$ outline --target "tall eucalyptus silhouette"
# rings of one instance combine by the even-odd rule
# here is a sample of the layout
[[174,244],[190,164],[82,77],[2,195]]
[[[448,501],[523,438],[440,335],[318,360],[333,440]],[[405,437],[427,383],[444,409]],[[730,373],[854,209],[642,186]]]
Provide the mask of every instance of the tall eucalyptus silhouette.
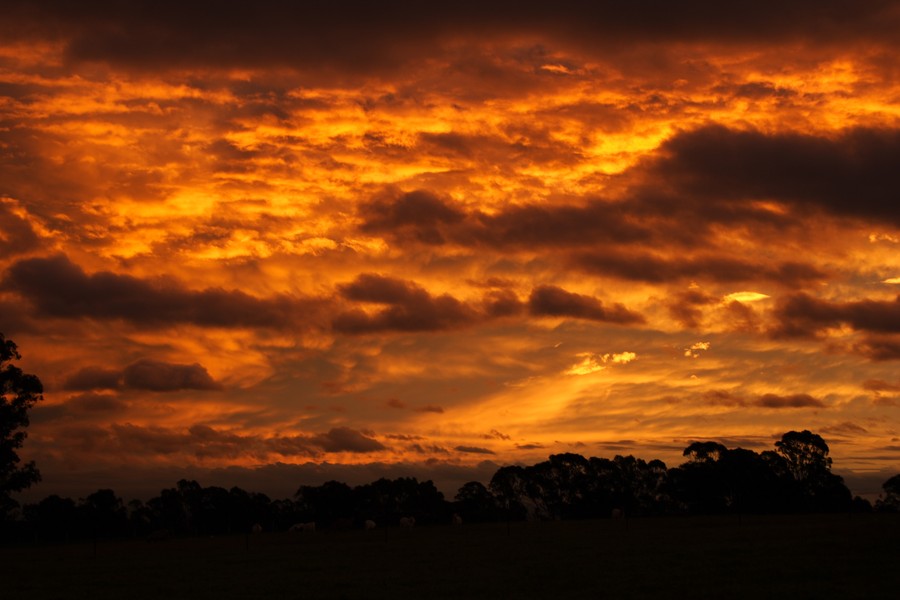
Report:
[[22,446],[27,436],[25,429],[29,424],[28,412],[36,402],[42,399],[43,388],[39,379],[34,375],[24,373],[21,369],[10,363],[21,358],[15,343],[0,333],[0,520],[4,519],[19,505],[10,495],[27,488],[40,479],[40,474],[33,461],[22,464],[17,452]]

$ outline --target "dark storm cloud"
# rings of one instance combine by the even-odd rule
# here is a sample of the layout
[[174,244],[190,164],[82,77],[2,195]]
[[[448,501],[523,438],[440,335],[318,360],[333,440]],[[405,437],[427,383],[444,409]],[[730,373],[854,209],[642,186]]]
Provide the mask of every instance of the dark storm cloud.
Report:
[[[772,333],[777,336],[799,337],[815,335],[827,329],[835,328],[843,324],[851,327],[855,330],[878,334],[893,334],[900,333],[900,295],[892,301],[880,301],[868,300],[841,302],[834,302],[818,299],[804,293],[798,293],[780,300],[774,312],[776,323]],[[891,353],[891,347],[900,348],[896,342],[886,341],[882,342],[873,338],[870,343],[874,353],[878,353],[881,346],[885,352]]]
[[628,203],[592,200],[583,205],[566,205],[548,206],[528,205],[511,207],[492,215],[477,214],[467,231],[460,231],[457,235],[460,241],[469,241],[483,245],[497,247],[595,246],[607,243],[627,243],[646,242],[654,236],[653,232]]
[[592,200],[585,203],[548,206],[530,204],[508,207],[490,216],[479,211],[466,213],[450,201],[424,190],[418,190],[397,196],[386,195],[360,207],[359,215],[363,222],[359,229],[367,233],[378,233],[399,243],[416,241],[428,244],[439,244],[450,242],[465,246],[482,246],[501,249],[510,248],[530,249],[553,246],[564,247],[595,246],[607,243],[646,242],[654,236],[653,231],[632,206],[619,202]]
[[725,282],[754,281],[762,279],[792,286],[802,285],[825,278],[825,274],[810,265],[794,262],[770,264],[762,261],[751,261],[719,256],[665,258],[645,253],[603,251],[599,252],[573,254],[570,260],[573,266],[590,273],[616,277],[623,279],[657,283],[676,280],[697,279]]
[[[359,212],[362,232],[380,235],[397,245],[422,244],[453,244],[468,248],[531,252],[538,250],[563,250],[561,257],[570,267],[590,273],[632,281],[661,282],[686,279],[727,282],[768,280],[782,285],[799,286],[825,279],[827,275],[809,263],[794,261],[777,263],[730,256],[727,251],[717,247],[713,236],[704,236],[715,225],[752,227],[759,232],[774,231],[778,233],[797,223],[797,219],[744,204],[666,195],[653,192],[651,187],[659,184],[657,179],[640,181],[627,201],[590,200],[546,205],[529,204],[507,207],[495,213],[465,212],[450,200],[422,190],[399,195],[387,194],[365,205]],[[669,252],[667,256],[646,252],[648,245],[660,249],[685,248],[692,252]],[[496,307],[514,312],[518,309],[514,302]],[[696,253],[705,247],[708,255]]]
[[105,271],[89,275],[63,255],[48,258],[36,258],[19,261],[9,268],[3,282],[4,288],[17,292],[31,303],[39,316],[68,318],[121,319],[142,326],[157,326],[184,323],[214,327],[286,327],[294,323],[304,303],[286,296],[259,299],[237,290],[209,289],[194,292],[171,280],[152,281]]
[[129,388],[156,391],[170,391],[190,389],[195,390],[220,390],[222,386],[213,379],[202,365],[196,363],[188,365],[184,364],[173,364],[150,360],[141,360],[126,367],[123,372],[124,385]]
[[332,323],[334,329],[342,333],[359,334],[386,331],[433,331],[457,328],[474,322],[479,316],[472,308],[449,295],[433,296],[414,283],[375,274],[363,274],[351,283],[338,286],[339,293],[346,299],[361,302],[388,305],[375,313],[370,314],[358,309],[344,312],[336,316]]
[[327,452],[341,452],[364,453],[377,451],[386,449],[386,447],[375,439],[367,436],[360,432],[346,427],[337,427],[332,429],[325,433],[311,437],[311,442],[319,446]]
[[183,390],[215,390],[222,389],[221,385],[213,379],[205,368],[199,364],[179,364],[143,359],[129,365],[122,370],[93,366],[84,367],[67,378],[63,385],[66,390],[94,390],[126,388],[161,392]]
[[725,204],[749,200],[773,200],[802,208],[816,208],[832,214],[900,224],[900,213],[896,209],[896,190],[900,181],[896,158],[900,153],[900,130],[853,128],[831,137],[791,133],[769,133],[736,130],[716,125],[678,134],[663,144],[659,158],[655,159],[650,170],[651,178],[672,186],[684,197],[703,202]]
[[391,237],[406,238],[428,244],[442,244],[445,240],[440,230],[442,224],[451,224],[460,222],[464,216],[462,212],[431,193],[423,190],[417,190],[394,197],[387,196],[379,198],[361,207],[360,213],[364,215],[364,222],[360,230],[369,233],[390,233]]
[[492,450],[480,447],[468,446],[461,445],[453,448],[455,451],[463,453],[486,454],[496,454]]
[[712,405],[742,407],[756,407],[772,409],[786,409],[812,407],[822,408],[826,406],[821,400],[804,393],[781,395],[770,393],[764,394],[755,398],[747,399],[725,390],[712,390],[702,395],[703,401]]
[[660,0],[588,3],[566,0],[549,5],[503,1],[487,3],[463,0],[449,4],[402,1],[373,2],[316,0],[298,3],[263,0],[253,3],[204,0],[186,4],[169,0],[123,2],[111,0],[76,5],[59,1],[30,2],[12,0],[4,7],[5,25],[0,31],[12,39],[43,39],[63,41],[70,61],[99,61],[136,67],[167,68],[199,67],[225,64],[249,66],[261,65],[351,69],[360,72],[400,65],[414,58],[430,56],[430,49],[442,41],[465,35],[484,39],[488,35],[518,37],[543,34],[568,44],[601,51],[626,43],[715,42],[736,44],[755,41],[845,45],[861,38],[895,44],[898,17],[895,5],[887,0],[863,2],[840,0],[825,3],[808,0],[786,3],[764,0],[751,3],[723,3],[703,0],[673,3]]
[[529,298],[529,308],[532,315],[539,316],[568,317],[624,324],[646,322],[640,314],[630,311],[622,305],[617,303],[608,308],[599,300],[593,297],[569,292],[556,286],[544,285],[534,288]]
[[482,309],[487,316],[493,318],[499,318],[518,315],[523,312],[524,306],[515,293],[510,290],[492,290],[484,294],[482,301]]

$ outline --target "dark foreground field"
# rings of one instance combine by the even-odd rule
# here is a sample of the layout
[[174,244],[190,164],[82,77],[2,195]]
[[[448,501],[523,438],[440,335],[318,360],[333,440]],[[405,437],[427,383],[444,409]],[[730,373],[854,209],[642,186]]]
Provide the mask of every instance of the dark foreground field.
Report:
[[0,597],[21,600],[33,598],[137,599],[142,598],[772,598],[900,598],[900,520],[892,515],[806,516],[697,519],[635,519],[624,521],[563,522],[502,525],[468,525],[456,530],[446,527],[425,527],[414,530],[322,532],[311,534],[264,533],[253,537],[235,536],[200,539],[176,539],[151,543],[140,541],[90,543],[0,548]]

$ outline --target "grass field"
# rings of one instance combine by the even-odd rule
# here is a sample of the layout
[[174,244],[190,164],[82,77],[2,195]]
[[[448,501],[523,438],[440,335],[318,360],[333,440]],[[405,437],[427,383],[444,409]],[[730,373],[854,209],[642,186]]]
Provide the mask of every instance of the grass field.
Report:
[[4,547],[0,548],[0,597],[21,600],[43,598],[87,599],[248,598],[730,598],[900,598],[900,519],[893,515],[824,516],[717,518],[674,518],[531,523],[468,525],[461,528],[425,527],[412,530],[318,532],[311,534],[264,533],[256,536],[176,539],[157,542],[131,541]]

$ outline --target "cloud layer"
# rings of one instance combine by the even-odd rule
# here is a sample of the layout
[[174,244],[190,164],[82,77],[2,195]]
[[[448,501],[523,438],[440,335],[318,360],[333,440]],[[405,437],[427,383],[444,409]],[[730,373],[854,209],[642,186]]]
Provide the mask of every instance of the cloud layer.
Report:
[[263,2],[103,2],[76,7],[64,2],[6,2],[0,33],[0,331],[20,344],[23,369],[41,376],[47,394],[35,413],[27,445],[51,482],[96,468],[121,476],[131,464],[155,473],[177,468],[276,472],[280,463],[370,473],[373,465],[414,465],[426,472],[466,472],[487,458],[499,464],[542,461],[550,452],[631,453],[677,463],[689,440],[718,439],[764,447],[790,428],[826,434],[837,464],[872,473],[900,465],[896,364],[900,357],[900,231],[895,196],[900,138],[896,61],[900,12],[893,1],[726,4],[708,2],[575,2],[533,7],[521,3]]

